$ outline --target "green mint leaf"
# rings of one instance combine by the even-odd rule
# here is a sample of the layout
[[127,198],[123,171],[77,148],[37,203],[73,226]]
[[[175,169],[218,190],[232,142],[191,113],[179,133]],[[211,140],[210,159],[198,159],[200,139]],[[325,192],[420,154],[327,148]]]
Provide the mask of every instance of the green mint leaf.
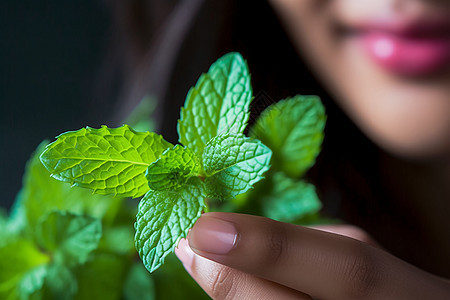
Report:
[[150,163],[158,159],[162,152],[172,146],[158,134],[137,132],[126,125],[121,127],[111,129],[104,126],[100,129],[86,128],[61,134],[55,142],[49,145],[41,156],[41,161],[56,179],[68,182],[77,186],[93,189],[95,193],[137,197],[141,196],[149,190],[144,174]]
[[205,182],[207,190],[207,194],[209,198],[220,199],[227,199],[232,198],[247,191],[257,182],[263,178],[263,174],[270,168],[271,150],[258,140],[249,138],[242,134],[236,134],[228,133],[214,138],[206,145],[203,155],[203,165],[206,176]]
[[26,277],[27,273],[32,272],[36,268],[45,265],[50,261],[50,257],[39,251],[33,243],[27,240],[18,238],[15,241],[1,247],[0,248],[0,299],[18,299],[22,293],[26,293],[26,291],[21,291],[21,281]]
[[270,190],[264,189],[254,196],[258,197],[262,204],[263,215],[270,218],[283,222],[293,222],[300,219],[305,216],[317,213],[321,207],[321,203],[315,191],[314,185],[299,180],[295,180],[287,176],[280,172],[277,172],[268,178],[268,182],[264,182],[265,187],[270,187]]
[[165,151],[158,160],[152,163],[147,170],[146,175],[150,189],[156,190],[160,190],[177,188],[185,184],[190,177],[198,175],[201,168],[200,163],[194,153],[190,149],[176,144],[173,148],[170,148]]
[[74,296],[77,291],[77,283],[76,278],[72,272],[67,266],[53,263],[47,266],[46,274],[44,284],[43,299],[52,299],[71,300]]
[[123,291],[124,283],[126,279],[127,269],[131,262],[129,259],[124,257],[107,253],[98,253],[97,251],[91,255],[91,259],[81,266],[77,268],[75,274],[78,285],[77,293],[73,297],[74,300],[83,300],[87,299],[104,300],[120,300]]
[[274,170],[282,171],[292,177],[297,178],[306,172],[315,162],[315,158],[319,154],[323,138],[323,134],[326,118],[324,108],[317,96],[296,96],[290,99],[283,100],[271,106],[264,111],[250,131],[250,136],[260,139],[266,145],[273,151],[272,164]]
[[24,275],[20,281],[18,287],[19,291],[20,299],[43,299],[43,290],[45,279],[47,275],[47,267],[49,266],[44,264],[39,266],[24,274]]
[[72,187],[66,183],[57,180],[51,177],[49,172],[43,165],[39,159],[39,157],[44,150],[47,143],[43,141],[27,163],[23,179],[23,186],[14,204],[11,218],[10,225],[14,227],[25,227],[20,223],[26,223],[25,230],[27,235],[34,238],[37,226],[41,217],[53,211],[58,210],[68,211],[72,213],[85,215],[100,219],[107,225],[111,223],[116,216],[117,212],[123,210],[124,198],[94,194],[89,190],[76,187]]
[[199,178],[194,177],[185,185],[175,190],[170,190],[158,191],[150,190],[143,198],[140,202],[136,219],[135,228],[136,232],[135,239],[135,246],[145,266],[151,273],[162,265],[166,256],[173,251],[179,240],[187,235],[188,231],[200,216],[202,211],[205,206],[204,201],[204,195],[202,183]]
[[187,96],[184,108],[181,109],[181,115],[178,125],[179,142],[192,149],[196,154],[200,155],[206,144],[216,135],[228,132],[242,133],[246,126],[249,116],[249,107],[252,97],[252,91],[249,71],[246,63],[240,54],[236,53],[229,53],[217,60],[210,68],[207,74],[202,74],[195,87],[191,88]]
[[76,265],[83,264],[87,259],[89,254],[97,248],[102,234],[102,230],[101,221],[90,217],[77,215],[62,211],[54,211],[43,217],[37,229],[37,239],[40,246],[53,254],[54,260],[67,265]]
[[[125,300],[151,300],[155,299],[155,288],[153,280],[151,276],[145,268],[141,263],[136,263],[131,267],[124,285],[124,296]],[[181,287],[177,286],[177,290]],[[170,298],[165,297],[169,300]]]

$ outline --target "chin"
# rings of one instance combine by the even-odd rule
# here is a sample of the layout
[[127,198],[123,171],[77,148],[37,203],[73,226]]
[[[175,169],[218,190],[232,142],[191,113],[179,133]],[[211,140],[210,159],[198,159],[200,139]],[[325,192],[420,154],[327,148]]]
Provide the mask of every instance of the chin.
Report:
[[411,126],[406,130],[400,130],[405,128],[386,127],[366,131],[366,134],[381,148],[387,152],[399,158],[420,162],[441,162],[450,160],[450,127],[428,126]]
[[[437,78],[431,78],[420,80],[414,80],[388,76],[367,67],[361,70],[359,77],[349,71],[347,77],[339,81],[341,89],[336,91],[340,92],[340,97],[336,98],[337,102],[364,133],[380,147],[386,151],[398,157],[415,160],[450,160],[450,90],[449,85],[450,79],[448,75]],[[343,80],[350,77],[354,80]]]

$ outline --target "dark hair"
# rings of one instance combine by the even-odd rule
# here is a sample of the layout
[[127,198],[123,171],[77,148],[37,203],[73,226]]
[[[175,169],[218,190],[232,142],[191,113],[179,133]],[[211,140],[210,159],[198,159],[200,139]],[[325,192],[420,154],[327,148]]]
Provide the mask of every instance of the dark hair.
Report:
[[[407,240],[414,241],[413,230],[405,232],[406,227],[414,228],[401,213],[401,208],[394,205],[382,183],[379,159],[383,152],[364,136],[335,103],[299,56],[269,4],[265,1],[259,1],[257,5],[251,1],[240,1],[188,0],[184,1],[150,0],[121,1],[116,0],[112,6],[117,15],[118,32],[126,81],[122,91],[122,105],[116,120],[122,120],[145,95],[151,94],[159,101],[155,116],[159,124],[159,131],[172,142],[177,141],[176,122],[187,91],[196,81],[201,72],[205,72],[210,64],[220,56],[231,51],[239,51],[247,61],[251,72],[254,94],[263,91],[273,99],[280,99],[297,94],[310,94],[319,95],[325,105],[328,117],[323,148],[315,166],[308,174],[308,179],[315,183],[324,206],[324,214],[363,227],[394,254],[402,254],[403,258],[415,262],[420,259],[406,249],[412,245],[398,242],[398,235],[404,235]],[[392,228],[389,232],[379,230],[380,222]],[[403,228],[401,232],[394,228]]]

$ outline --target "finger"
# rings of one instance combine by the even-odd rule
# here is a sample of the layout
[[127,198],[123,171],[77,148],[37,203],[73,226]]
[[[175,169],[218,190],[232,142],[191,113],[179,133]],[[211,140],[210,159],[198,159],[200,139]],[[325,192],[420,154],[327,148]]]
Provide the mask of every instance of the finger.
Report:
[[209,296],[214,299],[253,299],[270,300],[275,299],[286,300],[290,299],[311,300],[309,296],[289,288],[280,285],[231,268],[217,263],[197,255],[189,248],[187,241],[183,238],[180,242],[175,252],[178,257],[182,262],[184,267]]
[[334,225],[322,225],[308,226],[311,228],[323,231],[341,235],[349,237],[369,244],[373,246],[379,247],[378,243],[365,231],[355,226],[344,224],[338,224]]
[[301,291],[314,297],[326,299],[442,299],[449,299],[449,286],[438,283],[435,277],[409,265],[379,249],[347,237],[299,226],[277,222],[266,218],[246,215],[225,213],[207,213],[198,220],[188,236],[189,244],[195,253],[224,265],[280,284]]

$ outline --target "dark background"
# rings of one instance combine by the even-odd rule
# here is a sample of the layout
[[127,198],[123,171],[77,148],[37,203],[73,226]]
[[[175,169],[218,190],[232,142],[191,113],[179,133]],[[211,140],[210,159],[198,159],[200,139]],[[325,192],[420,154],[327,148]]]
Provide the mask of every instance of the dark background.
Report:
[[111,115],[114,99],[102,99],[101,91],[95,89],[105,63],[105,56],[110,35],[108,11],[100,1],[84,0],[72,1],[50,0],[45,1],[27,0],[0,0],[0,7],[0,154],[0,183],[1,193],[0,204],[4,207],[10,207],[21,185],[21,178],[27,159],[40,142],[45,139],[52,139],[63,131],[78,129],[87,125],[98,126],[107,122]]

